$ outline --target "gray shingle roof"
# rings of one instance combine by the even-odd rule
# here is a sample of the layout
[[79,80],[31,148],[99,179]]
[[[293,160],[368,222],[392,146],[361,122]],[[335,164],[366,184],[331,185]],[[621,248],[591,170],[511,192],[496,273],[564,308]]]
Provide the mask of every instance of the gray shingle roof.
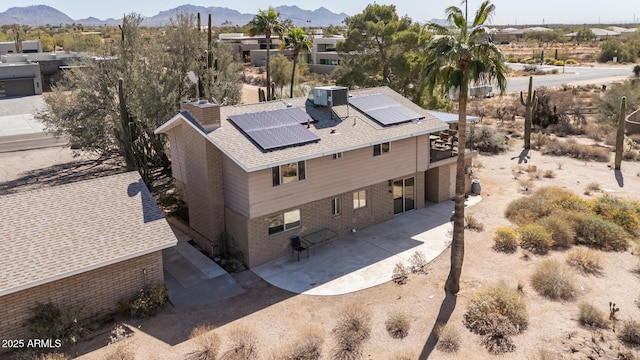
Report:
[[177,240],[151,195],[137,173],[131,172],[122,174],[4,196],[0,196],[0,248],[2,252],[0,259],[0,296],[146,254],[175,245]]
[[[329,108],[315,107],[305,98],[298,98],[244,105],[221,107],[222,126],[207,134],[211,141],[244,169],[248,171],[254,171],[278,165],[327,155],[343,151],[369,146],[377,143],[411,137],[447,129],[448,125],[424,109],[387,87],[379,87],[349,91],[353,97],[374,94],[384,94],[425,117],[422,121],[401,124],[384,127],[352,106],[333,106],[333,120]],[[254,144],[228,120],[229,116],[240,114],[267,111],[287,108],[288,103],[295,107],[303,108],[316,122],[312,124],[309,130],[321,138],[320,142],[265,152]]]

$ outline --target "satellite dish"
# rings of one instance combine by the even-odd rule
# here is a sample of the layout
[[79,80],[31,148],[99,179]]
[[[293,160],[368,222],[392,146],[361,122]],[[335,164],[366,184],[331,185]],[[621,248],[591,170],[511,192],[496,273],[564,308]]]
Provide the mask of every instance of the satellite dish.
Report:
[[196,84],[198,83],[198,79],[194,72],[193,71],[189,71],[187,75],[188,75],[189,80],[194,84]]

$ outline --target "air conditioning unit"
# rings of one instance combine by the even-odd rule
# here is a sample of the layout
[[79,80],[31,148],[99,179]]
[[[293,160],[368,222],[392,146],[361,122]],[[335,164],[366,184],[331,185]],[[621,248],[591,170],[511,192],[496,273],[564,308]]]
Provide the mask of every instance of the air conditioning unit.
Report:
[[309,95],[309,100],[313,101],[313,104],[317,106],[328,106],[328,107],[348,104],[348,87],[330,86],[326,86],[324,87],[317,87],[312,90]]

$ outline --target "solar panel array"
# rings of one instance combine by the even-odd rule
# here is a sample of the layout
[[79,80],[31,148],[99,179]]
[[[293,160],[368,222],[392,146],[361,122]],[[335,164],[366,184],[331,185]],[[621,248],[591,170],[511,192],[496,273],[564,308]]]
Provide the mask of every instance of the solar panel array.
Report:
[[299,108],[288,108],[264,112],[243,114],[230,116],[229,118],[240,130],[265,151],[313,142],[320,141],[319,137],[310,131],[304,126],[308,121],[312,121],[309,115]]
[[398,102],[383,94],[374,94],[372,95],[361,96],[349,98],[349,103],[384,126],[392,125],[422,119],[426,117],[404,106]]

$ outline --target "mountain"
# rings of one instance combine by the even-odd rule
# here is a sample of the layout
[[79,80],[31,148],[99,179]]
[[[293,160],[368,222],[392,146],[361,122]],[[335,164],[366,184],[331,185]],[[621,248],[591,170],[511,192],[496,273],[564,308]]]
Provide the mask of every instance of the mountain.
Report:
[[46,5],[32,5],[34,6],[20,7],[13,7],[2,13],[0,13],[3,17],[7,17],[11,19],[11,23],[15,23],[33,26],[49,24],[53,25],[56,24],[70,24],[76,21],[65,14],[54,8]]
[[[103,20],[93,17],[75,20],[54,8],[43,5],[22,7],[14,7],[0,14],[0,25],[18,23],[24,25],[36,26],[49,24],[53,25],[78,23],[86,26],[115,25],[122,23],[120,19],[109,19]],[[187,4],[178,7],[160,12],[153,16],[143,18],[142,26],[160,26],[170,24],[170,19],[181,13],[202,13],[202,24],[206,25],[208,13],[212,13],[213,25],[218,26],[225,22],[241,26],[246,24],[253,18],[255,14],[244,14],[232,9],[221,7],[206,7]],[[279,6],[274,9],[281,13],[281,19],[291,19],[294,25],[303,27],[316,26],[341,25],[343,20],[349,15],[344,13],[336,14],[323,7],[312,11],[302,9],[297,6]]]

